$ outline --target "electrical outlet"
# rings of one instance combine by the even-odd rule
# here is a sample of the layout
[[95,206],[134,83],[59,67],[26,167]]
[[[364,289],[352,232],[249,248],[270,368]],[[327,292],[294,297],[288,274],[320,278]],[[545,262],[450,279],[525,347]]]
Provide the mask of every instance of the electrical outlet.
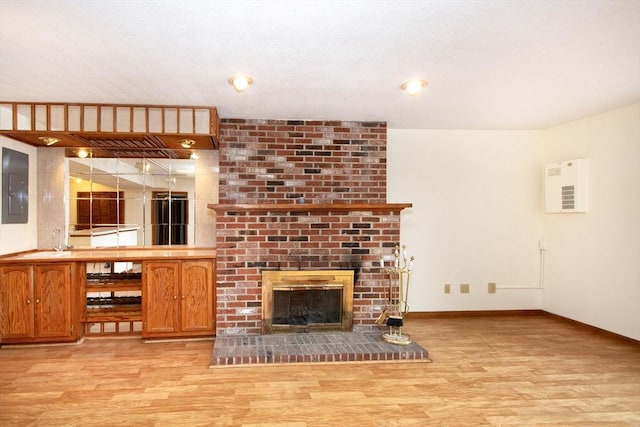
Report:
[[463,294],[468,294],[470,291],[470,285],[467,283],[462,283],[464,284],[460,284],[460,293]]
[[488,293],[496,293],[496,283],[491,282],[489,283],[488,284]]
[[450,283],[449,285],[448,283],[444,285],[444,293],[446,294],[450,294],[451,290]]

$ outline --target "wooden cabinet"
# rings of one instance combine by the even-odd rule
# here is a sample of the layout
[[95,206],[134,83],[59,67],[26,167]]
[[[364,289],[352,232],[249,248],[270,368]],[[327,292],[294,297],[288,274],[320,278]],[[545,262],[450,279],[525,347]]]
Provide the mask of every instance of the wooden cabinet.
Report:
[[0,270],[0,337],[3,343],[62,341],[74,341],[78,336],[79,323],[76,306],[77,297],[72,276],[75,268],[74,263],[53,263],[51,264],[19,265],[1,265]]
[[215,267],[211,260],[186,260],[182,261],[151,261],[143,263],[143,296],[142,300],[143,324],[143,337],[196,336],[206,336],[215,334],[215,323],[214,308],[215,296],[213,280]]
[[180,261],[154,262],[144,262],[143,271],[143,336],[147,336],[169,334],[174,334],[178,332],[179,328],[177,323],[179,307],[177,299],[179,291],[179,273]]
[[215,331],[214,326],[214,305],[213,264],[209,261],[185,261],[181,262],[180,324],[183,332],[211,334]]
[[29,338],[35,336],[35,312],[33,308],[34,302],[33,275],[33,268],[30,266],[2,266],[0,270],[0,336],[3,342],[16,338]]

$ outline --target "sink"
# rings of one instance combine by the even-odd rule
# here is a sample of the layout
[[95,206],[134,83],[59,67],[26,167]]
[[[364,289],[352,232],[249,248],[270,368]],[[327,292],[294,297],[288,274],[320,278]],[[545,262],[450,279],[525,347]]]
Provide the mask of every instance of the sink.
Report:
[[61,257],[68,256],[72,253],[68,251],[39,251],[35,252],[22,255],[19,256],[22,258],[44,258]]

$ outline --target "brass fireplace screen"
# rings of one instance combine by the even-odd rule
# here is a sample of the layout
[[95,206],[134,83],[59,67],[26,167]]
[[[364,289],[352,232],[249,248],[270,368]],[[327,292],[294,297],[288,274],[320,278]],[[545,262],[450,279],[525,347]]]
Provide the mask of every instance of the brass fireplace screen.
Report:
[[354,272],[350,270],[316,270],[312,271],[263,271],[262,276],[262,333],[325,329],[336,329],[346,331],[352,330],[353,312],[353,284]]

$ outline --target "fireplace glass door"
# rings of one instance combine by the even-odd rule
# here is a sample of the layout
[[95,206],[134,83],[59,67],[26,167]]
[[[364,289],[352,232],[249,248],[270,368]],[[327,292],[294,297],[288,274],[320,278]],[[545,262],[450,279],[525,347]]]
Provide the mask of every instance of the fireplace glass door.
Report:
[[262,305],[261,309],[262,319],[262,334],[268,334],[278,332],[305,332],[317,329],[351,331],[353,323],[353,292],[354,270],[264,270],[262,274]]
[[343,288],[327,289],[273,289],[273,304],[272,323],[274,326],[279,325],[285,325],[294,327],[299,326],[331,327],[340,326],[342,321],[342,310]]

